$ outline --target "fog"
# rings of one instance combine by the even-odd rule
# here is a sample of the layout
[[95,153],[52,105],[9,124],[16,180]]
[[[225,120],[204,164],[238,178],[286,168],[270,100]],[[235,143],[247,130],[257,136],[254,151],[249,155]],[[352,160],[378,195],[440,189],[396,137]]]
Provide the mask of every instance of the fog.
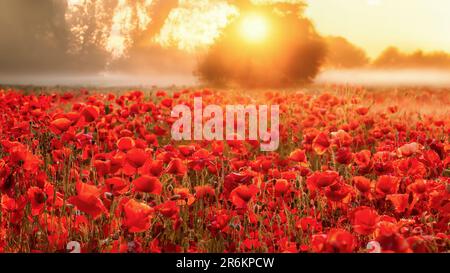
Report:
[[149,87],[156,86],[160,87],[179,86],[192,86],[197,84],[196,79],[194,76],[187,74],[146,74],[148,75],[111,73],[102,73],[86,75],[87,74],[41,74],[4,75],[0,75],[0,85],[11,86],[27,86],[31,85],[36,86],[54,86],[77,87]]
[[[149,87],[156,86],[160,87],[179,86],[197,86],[200,84],[197,78],[192,74],[187,73],[171,74],[167,73],[139,74],[127,74],[107,72],[106,73],[90,74],[80,74],[76,75],[70,74],[31,74],[0,75],[0,85],[7,85],[5,86],[18,85],[52,86],[109,87]],[[384,70],[378,69],[343,69],[339,70],[326,70],[321,72],[314,81],[315,84],[343,84],[374,87],[399,87],[412,86],[435,87],[450,87],[450,70],[414,69],[388,69]]]
[[436,87],[450,87],[450,70],[424,69],[347,69],[345,70],[326,70],[319,74],[315,81],[316,83],[323,84],[344,84],[368,86],[413,86]]

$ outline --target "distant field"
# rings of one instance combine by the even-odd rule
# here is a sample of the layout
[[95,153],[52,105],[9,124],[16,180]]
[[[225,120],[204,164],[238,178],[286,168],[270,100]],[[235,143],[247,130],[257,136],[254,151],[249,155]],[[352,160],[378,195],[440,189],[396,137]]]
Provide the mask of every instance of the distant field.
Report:
[[[0,75],[0,84],[12,86],[16,85],[27,86],[67,86],[96,87],[114,87],[122,89],[131,86],[135,87],[148,88],[154,86],[164,87],[179,86],[195,86],[199,84],[195,76],[187,74],[161,75],[156,73],[140,74],[104,73],[86,75],[80,74],[44,74]],[[407,87],[413,88],[417,86],[439,88],[450,88],[450,70],[416,69],[388,69],[384,70],[370,69],[343,69],[341,70],[325,70],[320,73],[315,80],[313,84],[323,85],[338,84],[340,85],[347,84],[355,86],[378,87],[388,87],[392,88]]]

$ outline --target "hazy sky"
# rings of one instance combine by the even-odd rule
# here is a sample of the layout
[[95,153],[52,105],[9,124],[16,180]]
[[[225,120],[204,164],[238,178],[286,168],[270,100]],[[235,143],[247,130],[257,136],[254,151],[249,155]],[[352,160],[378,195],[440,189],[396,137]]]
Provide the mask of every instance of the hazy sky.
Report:
[[[235,18],[239,18],[239,14],[253,18],[251,9],[242,4],[249,0],[129,0],[107,1],[67,0],[70,5],[68,9],[64,9],[64,0],[42,0],[38,1],[20,0],[0,0],[0,56],[0,66],[4,71],[41,69],[47,67],[49,70],[67,66],[94,70],[103,69],[108,63],[108,70],[116,60],[129,61],[129,66],[121,62],[115,67],[149,67],[169,71],[181,67],[190,71],[195,59],[220,37],[221,31]],[[299,3],[305,1],[309,4],[306,10],[306,16],[312,20],[320,34],[344,37],[367,52],[370,57],[374,58],[389,46],[395,46],[404,51],[411,52],[420,49],[427,51],[444,51],[450,53],[450,0],[250,0],[254,3],[270,4],[281,2]],[[243,20],[250,21],[250,34],[255,33],[252,28],[256,25],[252,21],[257,21],[256,27],[270,29],[270,19],[263,16],[256,16],[256,20]],[[90,20],[93,16],[98,20]],[[175,54],[181,58],[174,58]],[[73,60],[66,59],[73,56]]]
[[[450,53],[450,0],[304,0],[309,4],[305,14],[313,20],[319,32],[324,35],[342,36],[367,51],[369,57],[375,57],[387,47],[392,45],[409,52],[421,49],[428,51],[442,50]],[[172,12],[161,33],[159,40],[163,42],[178,40],[180,48],[189,49],[203,43],[209,44],[217,35],[218,29],[226,24],[229,15],[235,14],[233,8],[222,0],[179,0],[180,6]],[[253,3],[298,2],[303,0],[254,0]],[[125,10],[121,13],[116,13],[115,19],[126,18]],[[83,2],[83,0],[70,0],[70,3],[76,3]],[[148,0],[149,4],[156,0]],[[125,4],[126,0],[121,1]]]
[[319,32],[325,35],[339,35],[345,37],[353,43],[365,49],[371,57],[378,55],[383,49],[390,45],[394,45],[405,51],[412,51],[418,49],[423,49],[427,51],[440,50],[450,52],[450,0],[307,0],[308,4],[307,14],[314,22]]

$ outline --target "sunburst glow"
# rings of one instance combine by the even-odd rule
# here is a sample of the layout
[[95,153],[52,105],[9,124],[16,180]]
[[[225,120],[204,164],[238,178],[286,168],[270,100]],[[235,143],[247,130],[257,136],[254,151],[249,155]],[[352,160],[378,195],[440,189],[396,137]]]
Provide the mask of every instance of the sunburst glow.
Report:
[[240,28],[241,36],[249,42],[255,43],[264,41],[267,37],[269,28],[268,22],[264,16],[257,14],[251,14],[244,17],[241,24]]
[[130,34],[134,30],[144,31],[147,27],[151,20],[148,14],[148,10],[152,4],[152,0],[148,0],[138,3],[136,10],[137,19],[136,23],[132,20],[133,10],[126,0],[119,0],[112,21],[113,22],[106,46],[107,49],[115,59],[124,55],[128,46],[132,43]]
[[230,19],[238,14],[238,10],[233,6],[224,1],[201,0],[193,1],[184,0],[179,2],[179,7],[175,9],[171,12],[167,21],[156,38],[156,42],[165,47],[174,46],[181,50],[190,51],[194,51],[199,48],[212,44],[216,38],[220,35],[220,31],[229,23]]

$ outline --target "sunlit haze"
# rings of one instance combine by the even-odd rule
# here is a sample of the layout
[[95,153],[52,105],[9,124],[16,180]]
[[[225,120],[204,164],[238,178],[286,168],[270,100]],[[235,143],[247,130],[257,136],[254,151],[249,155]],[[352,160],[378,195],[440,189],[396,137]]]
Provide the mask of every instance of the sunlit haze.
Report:
[[[252,82],[250,75],[257,79],[254,83],[269,79],[267,71],[273,71],[271,83],[287,85],[332,79],[342,83],[364,77],[373,70],[377,70],[375,80],[383,78],[383,83],[395,73],[378,73],[384,69],[412,71],[413,79],[421,68],[427,70],[426,75],[431,75],[435,70],[450,70],[450,15],[450,1],[444,0],[198,0],[42,0],[44,4],[35,5],[35,1],[18,0],[0,3],[0,60],[1,82],[19,83],[23,77],[30,83],[38,82],[36,74],[51,75],[42,82],[59,83],[69,75],[78,75],[74,82],[107,82],[114,77],[104,76],[124,74],[120,79],[131,79],[129,75],[135,75],[138,82],[161,83],[159,76],[177,83],[192,83],[194,78],[201,82],[207,78],[208,84],[229,81],[233,77],[239,81]],[[364,70],[363,74],[353,73],[354,77],[334,72],[335,70]],[[392,79],[395,83],[399,83],[397,77]]]
[[371,57],[375,57],[388,46],[395,46],[405,51],[413,51],[419,49],[430,51],[440,50],[450,52],[450,18],[449,14],[450,8],[450,1],[446,0],[331,0],[308,0],[308,6],[306,13],[313,21],[319,32],[324,35],[337,35],[345,37],[352,42],[366,50]]
[[268,31],[269,26],[267,20],[262,15],[256,14],[249,14],[244,17],[241,24],[241,33],[242,37],[250,42],[261,42],[267,37]]
[[[366,51],[370,57],[375,57],[383,51],[387,46],[395,46],[404,51],[412,51],[420,49],[427,51],[450,51],[450,36],[447,32],[450,28],[450,17],[447,13],[450,9],[450,1],[444,0],[435,0],[431,2],[427,0],[306,0],[307,6],[305,13],[307,17],[311,18],[320,34],[342,36]],[[197,0],[179,0],[179,6],[171,11],[159,34],[154,39],[163,46],[173,45],[183,50],[192,51],[210,45],[226,25],[240,13],[234,4],[224,1]],[[107,44],[108,49],[114,56],[123,54],[129,41],[127,37],[132,29],[131,16],[132,10],[125,0],[120,0],[114,11],[113,24]],[[263,18],[256,16],[250,16],[244,21],[243,30],[250,41],[258,40],[264,37],[267,31],[267,26]],[[147,0],[137,6],[140,27],[144,29],[152,21],[147,11],[151,6],[154,0]],[[300,3],[300,1],[253,0],[254,4],[283,3]],[[87,0],[68,0],[69,5],[73,11]]]

